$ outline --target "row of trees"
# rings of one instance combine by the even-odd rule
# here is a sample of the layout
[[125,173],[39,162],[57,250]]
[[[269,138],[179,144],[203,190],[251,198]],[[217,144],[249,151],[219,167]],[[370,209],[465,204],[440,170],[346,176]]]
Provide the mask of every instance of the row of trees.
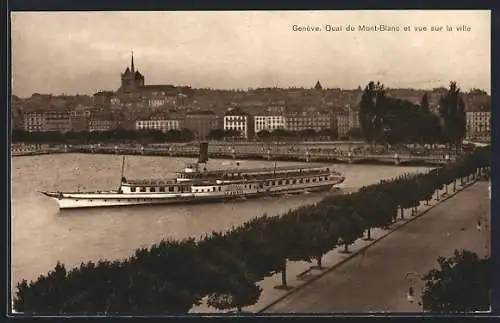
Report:
[[338,138],[338,134],[336,129],[324,129],[317,131],[314,129],[311,128],[300,131],[292,131],[284,129],[276,129],[272,131],[264,130],[259,131],[256,135],[257,138],[264,141],[269,140],[310,140],[314,140],[322,138],[326,138],[331,139]]
[[223,140],[237,138],[241,137],[242,135],[240,131],[233,129],[228,130],[220,129],[213,129],[207,134],[206,139],[211,140]]
[[[305,129],[301,131],[292,131],[280,128],[272,131],[262,130],[255,134],[255,139],[264,141],[271,140],[306,140],[329,139],[335,139],[339,137],[336,129],[324,129],[316,131],[315,129]],[[230,130],[214,129],[209,132],[206,139],[213,140],[221,140],[239,138],[242,134],[236,130]],[[353,131],[352,136],[360,138],[360,131]],[[349,138],[350,134],[346,137]]]
[[[195,138],[194,134],[188,129],[170,130],[165,133],[159,130],[147,130],[133,131],[123,130],[80,132],[73,132],[71,131],[62,133],[53,131],[45,132],[29,132],[22,130],[12,130],[12,142],[41,143],[65,143],[76,144],[133,142],[140,143],[179,142],[188,142]],[[329,139],[334,139],[338,137],[335,129],[327,129],[316,131],[313,129],[308,129],[298,132],[288,131],[284,129],[277,129],[271,132],[264,130],[257,133],[256,138],[260,140],[284,140],[289,139],[312,140],[328,138]],[[233,139],[241,137],[241,133],[236,130],[232,130],[214,129],[209,132],[206,139],[211,140],[220,140]],[[354,129],[350,135],[354,138],[360,138],[360,131]]]
[[438,190],[451,183],[456,190],[456,179],[469,179],[490,166],[490,152],[489,147],[462,155],[456,163],[422,174],[406,175],[365,187],[353,194],[329,196],[313,205],[300,207],[275,218],[265,215],[251,220],[227,232],[212,232],[198,241],[191,239],[179,241],[167,240],[148,248],[137,250],[133,256],[121,261],[82,264],[79,268],[68,270],[60,263],[52,271],[33,282],[22,281],[18,284],[14,305],[15,310],[22,312],[52,314],[75,313],[119,313],[124,314],[185,313],[207,296],[208,304],[218,309],[242,308],[257,303],[261,292],[258,282],[267,277],[281,272],[283,289],[287,287],[287,261],[315,261],[317,266],[321,268],[323,255],[341,245],[343,252],[349,252],[349,246],[360,237],[371,239],[370,229],[380,227],[388,227],[405,214],[397,210],[415,209],[421,201],[430,201],[435,194],[439,200]]
[[59,132],[28,132],[20,130],[14,130],[12,133],[12,142],[39,143],[58,143],[81,144],[104,143],[140,143],[145,144],[149,143],[170,142],[186,142],[194,139],[194,134],[188,129],[170,130],[165,133],[159,130],[147,130],[133,131],[121,130],[103,131],[81,132],[67,132],[63,133]]
[[466,123],[465,105],[460,91],[455,82],[451,82],[448,92],[439,99],[439,115],[432,113],[429,109],[429,102],[427,94],[423,95],[420,106],[409,101],[392,98],[386,95],[384,84],[369,82],[364,91],[360,102],[359,119],[363,135],[368,142],[380,143],[385,142],[393,144],[398,143],[418,143],[422,144],[447,143],[456,145],[460,144],[465,137]]

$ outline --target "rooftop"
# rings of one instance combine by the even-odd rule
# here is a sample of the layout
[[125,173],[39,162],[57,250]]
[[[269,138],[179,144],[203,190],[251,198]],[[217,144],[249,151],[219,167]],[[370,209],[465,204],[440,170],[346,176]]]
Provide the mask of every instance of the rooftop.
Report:
[[244,111],[239,108],[231,108],[227,110],[224,115],[227,116],[247,116],[250,114]]

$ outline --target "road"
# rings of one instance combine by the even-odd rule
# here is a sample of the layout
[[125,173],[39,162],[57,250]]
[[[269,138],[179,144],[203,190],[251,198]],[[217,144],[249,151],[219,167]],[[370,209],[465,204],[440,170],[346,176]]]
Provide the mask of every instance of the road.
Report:
[[[434,208],[419,218],[401,228],[365,251],[364,255],[355,258],[292,294],[265,311],[271,313],[323,313],[354,312],[418,312],[420,309],[417,301],[410,303],[406,297],[411,282],[404,276],[409,272],[416,272],[409,277],[415,277],[437,267],[437,257],[442,256],[450,257],[455,249],[464,249],[471,250],[482,256],[489,254],[490,234],[489,230],[490,216],[490,201],[488,197],[488,182],[479,182]],[[415,297],[420,296],[422,285],[420,279],[415,278]],[[478,230],[477,226],[479,217],[482,217],[482,230]]]

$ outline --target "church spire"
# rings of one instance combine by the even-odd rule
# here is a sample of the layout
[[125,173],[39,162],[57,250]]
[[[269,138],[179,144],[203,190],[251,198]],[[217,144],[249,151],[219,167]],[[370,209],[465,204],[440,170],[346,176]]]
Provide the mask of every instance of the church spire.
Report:
[[134,65],[133,50],[131,52],[132,56],[131,57],[131,72],[134,73],[135,71]]

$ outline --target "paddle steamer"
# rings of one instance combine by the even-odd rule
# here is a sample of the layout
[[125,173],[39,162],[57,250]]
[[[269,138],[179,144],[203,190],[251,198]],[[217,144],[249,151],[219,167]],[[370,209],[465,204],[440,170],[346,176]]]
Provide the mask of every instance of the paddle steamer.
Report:
[[61,209],[74,208],[104,207],[149,204],[184,203],[218,201],[318,191],[330,190],[336,185],[341,183],[346,179],[343,175],[333,170],[330,165],[302,165],[296,166],[248,169],[241,169],[238,162],[234,167],[221,170],[208,170],[206,166],[208,159],[208,144],[203,142],[200,146],[200,154],[197,162],[186,165],[185,169],[177,173],[176,178],[161,180],[130,180],[123,177],[124,167],[124,161],[122,165],[121,183],[118,190],[86,192],[51,192],[45,191],[41,193],[54,199]]

